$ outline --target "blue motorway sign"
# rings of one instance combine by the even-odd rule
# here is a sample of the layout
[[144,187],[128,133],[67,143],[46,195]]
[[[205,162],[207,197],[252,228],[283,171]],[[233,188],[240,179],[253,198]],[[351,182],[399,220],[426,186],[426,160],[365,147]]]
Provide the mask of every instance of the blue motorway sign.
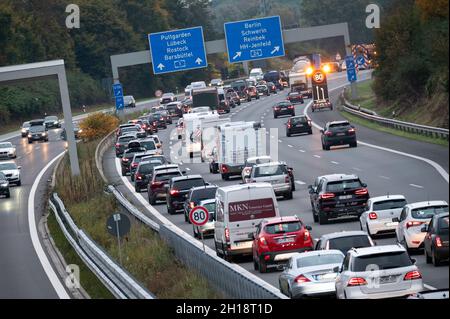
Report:
[[357,74],[356,67],[355,63],[354,58],[352,55],[348,55],[345,60],[347,71],[347,77],[349,82],[356,82],[357,80]]
[[281,24],[280,16],[278,16],[264,18],[226,23],[224,25],[227,48],[229,63],[237,63],[247,61],[258,60],[284,56],[285,52]]
[[123,96],[123,89],[121,84],[119,83],[115,83],[117,84],[113,84],[113,89],[114,97]]
[[164,73],[175,72],[207,67],[207,60],[202,27],[192,27],[194,28],[183,29],[149,34],[148,37],[152,60],[153,71],[155,75]]
[[116,110],[120,110],[124,108],[124,97],[122,96],[118,96],[115,98],[116,106]]

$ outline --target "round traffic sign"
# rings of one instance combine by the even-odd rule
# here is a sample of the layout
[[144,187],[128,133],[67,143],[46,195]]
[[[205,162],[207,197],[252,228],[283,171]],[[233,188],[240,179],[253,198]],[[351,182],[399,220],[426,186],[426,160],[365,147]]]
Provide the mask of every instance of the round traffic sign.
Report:
[[128,234],[130,230],[131,226],[131,224],[130,220],[127,215],[119,213],[112,215],[108,218],[107,223],[107,230],[111,235],[116,236],[122,237]]
[[314,82],[318,83],[319,84],[325,81],[325,77],[323,73],[320,71],[316,71],[313,75]]
[[159,98],[162,96],[163,92],[161,90],[157,90],[156,92],[155,90],[155,96]]
[[205,207],[201,206],[196,206],[190,211],[189,216],[191,223],[197,226],[202,226],[206,224],[208,222],[209,218],[209,213],[207,209]]

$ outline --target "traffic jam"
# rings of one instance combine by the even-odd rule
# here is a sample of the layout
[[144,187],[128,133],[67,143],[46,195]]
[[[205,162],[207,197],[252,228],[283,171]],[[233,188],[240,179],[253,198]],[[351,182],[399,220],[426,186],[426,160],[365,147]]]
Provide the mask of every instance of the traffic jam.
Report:
[[[290,76],[282,71],[251,70],[249,78],[225,84],[221,79],[194,82],[187,86],[183,97],[170,92],[162,94],[157,105],[149,108],[138,117],[120,125],[116,131],[115,154],[120,165],[120,173],[149,204],[171,216],[182,215],[184,223],[190,227],[192,236],[201,240],[208,240],[217,255],[229,262],[241,263],[243,259],[252,261],[254,272],[276,274],[279,291],[291,298],[332,296],[341,299],[367,299],[409,297],[427,290],[421,270],[416,264],[414,255],[423,254],[427,263],[437,267],[448,261],[448,203],[441,200],[426,200],[419,202],[408,202],[403,194],[389,194],[373,196],[370,190],[370,180],[364,180],[354,173],[342,172],[318,176],[300,190],[292,165],[266,150],[271,142],[269,130],[258,121],[232,121],[231,112],[242,105],[249,108],[257,108],[260,101],[276,96],[271,110],[274,119],[282,118],[286,121],[284,130],[277,134],[305,140],[313,137],[313,123],[307,114],[298,112],[313,96],[307,77],[315,76],[310,62],[306,58],[295,61]],[[356,127],[347,121],[335,120],[327,122],[320,132],[321,148],[326,152],[337,146],[342,150],[358,148]],[[295,201],[294,191],[309,200],[313,224],[304,223],[303,213],[287,216],[280,207],[286,202]],[[315,229],[322,229],[342,218],[356,220],[360,226],[356,229],[322,234],[319,238],[314,236]],[[333,106],[328,97],[319,101],[312,99],[312,112],[333,110]],[[203,177],[205,170],[220,180],[213,183]],[[377,244],[377,238],[391,238],[390,244]],[[329,65],[324,65],[325,72],[329,72]],[[8,146],[2,145],[9,155]]]

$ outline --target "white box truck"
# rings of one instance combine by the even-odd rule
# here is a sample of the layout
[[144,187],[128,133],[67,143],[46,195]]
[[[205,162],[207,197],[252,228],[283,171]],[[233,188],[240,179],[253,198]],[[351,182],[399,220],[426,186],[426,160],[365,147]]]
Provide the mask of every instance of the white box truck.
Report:
[[215,232],[214,237],[216,253],[220,257],[230,260],[232,256],[241,255],[252,255],[252,250],[253,234],[256,230],[257,225],[265,218],[271,218],[280,216],[278,204],[271,184],[265,183],[256,183],[252,184],[238,185],[222,187],[218,188],[216,193],[215,224]]

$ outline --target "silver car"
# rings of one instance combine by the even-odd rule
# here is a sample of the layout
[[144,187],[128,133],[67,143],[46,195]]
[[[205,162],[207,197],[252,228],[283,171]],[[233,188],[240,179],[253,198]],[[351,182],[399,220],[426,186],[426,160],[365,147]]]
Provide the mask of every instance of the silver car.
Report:
[[282,196],[286,199],[293,199],[293,192],[291,180],[287,167],[285,163],[277,162],[271,162],[269,163],[255,165],[252,170],[249,180],[250,183],[258,183],[265,182],[271,184],[275,192],[276,196]]
[[17,157],[16,150],[16,149],[11,142],[0,142],[0,159],[13,159]]
[[285,270],[279,277],[279,287],[281,292],[291,298],[310,297],[316,297],[326,295],[335,295],[335,280],[337,276],[337,272],[335,268],[341,265],[345,256],[340,250],[328,250],[326,251],[313,251],[295,254],[290,260]]
[[334,269],[339,272],[336,281],[336,295],[338,299],[378,299],[404,297],[424,290],[422,276],[418,268],[415,264],[415,260],[412,260],[403,246],[399,245],[387,245],[365,248],[353,249],[349,250],[341,267]]

